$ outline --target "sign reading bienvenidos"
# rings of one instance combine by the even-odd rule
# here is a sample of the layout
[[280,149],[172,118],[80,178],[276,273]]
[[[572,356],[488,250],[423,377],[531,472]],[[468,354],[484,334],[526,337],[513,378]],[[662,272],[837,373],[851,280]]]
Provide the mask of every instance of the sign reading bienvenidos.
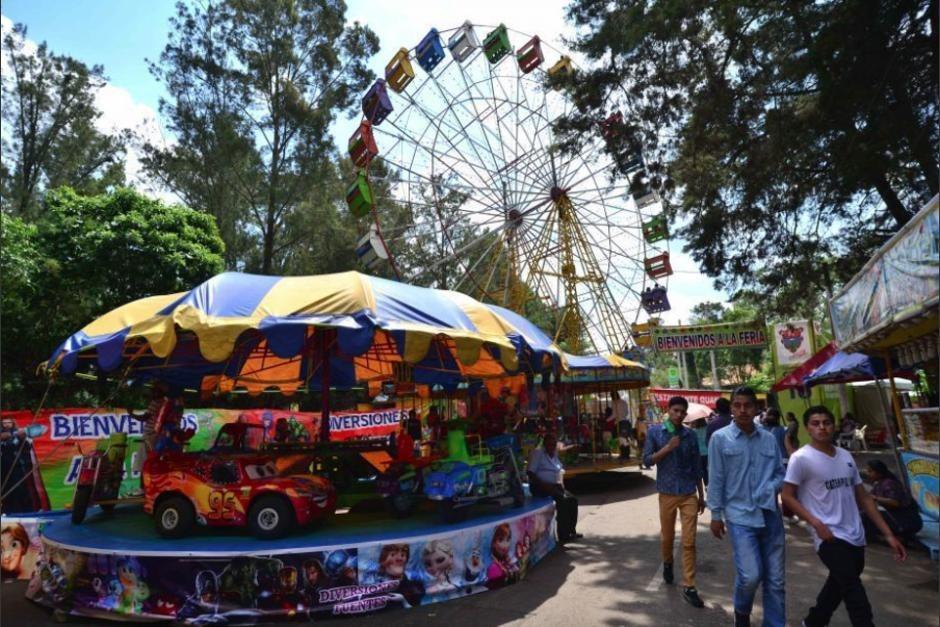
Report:
[[693,326],[660,326],[651,328],[652,348],[657,351],[693,351],[738,348],[752,348],[765,346],[767,342],[765,323],[760,320]]

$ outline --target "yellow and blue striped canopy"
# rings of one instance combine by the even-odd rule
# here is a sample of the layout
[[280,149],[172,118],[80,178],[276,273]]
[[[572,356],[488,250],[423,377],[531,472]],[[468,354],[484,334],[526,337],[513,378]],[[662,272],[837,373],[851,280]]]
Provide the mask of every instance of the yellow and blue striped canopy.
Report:
[[329,386],[347,387],[366,381],[406,376],[415,382],[453,386],[469,378],[495,377],[517,372],[564,369],[564,352],[531,323],[508,310],[479,302],[462,293],[418,287],[352,272],[317,276],[279,277],[232,273],[219,274],[188,292],[139,299],[105,314],[64,341],[45,364],[49,371],[70,374],[93,365],[103,373],[126,367],[142,378],[158,378],[180,386],[223,390],[241,386],[252,392],[274,387],[288,393],[301,387],[320,390],[325,359],[329,359]]

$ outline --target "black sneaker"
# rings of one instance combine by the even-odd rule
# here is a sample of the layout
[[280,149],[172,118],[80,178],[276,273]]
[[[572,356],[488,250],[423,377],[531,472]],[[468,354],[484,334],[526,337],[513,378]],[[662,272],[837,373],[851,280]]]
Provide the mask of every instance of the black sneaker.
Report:
[[695,587],[684,587],[682,593],[682,598],[695,608],[702,608],[706,605],[700,598]]
[[663,563],[663,579],[666,584],[672,584],[674,581],[673,563]]
[[734,627],[750,627],[750,614],[745,614],[734,611]]

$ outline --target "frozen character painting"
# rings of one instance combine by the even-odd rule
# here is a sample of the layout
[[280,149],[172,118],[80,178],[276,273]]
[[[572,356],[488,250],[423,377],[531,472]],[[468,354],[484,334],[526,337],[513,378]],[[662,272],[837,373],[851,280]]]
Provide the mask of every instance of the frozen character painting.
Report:
[[425,545],[422,551],[421,560],[428,578],[426,589],[427,595],[448,595],[457,589],[451,578],[455,565],[454,548],[451,542],[445,538],[438,540],[432,540]]
[[25,528],[20,523],[12,523],[3,526],[0,536],[0,572],[3,580],[17,579],[24,574],[24,564],[27,553],[30,547],[30,538]]
[[401,595],[410,607],[420,606],[421,600],[425,593],[425,588],[422,582],[408,577],[407,568],[410,557],[410,546],[405,543],[383,545],[378,560],[378,566],[377,581],[398,581],[398,586],[394,591]]
[[518,571],[512,549],[511,529],[509,523],[502,523],[495,528],[491,542],[491,556],[492,560],[487,570],[487,588],[494,589],[515,582],[518,576]]

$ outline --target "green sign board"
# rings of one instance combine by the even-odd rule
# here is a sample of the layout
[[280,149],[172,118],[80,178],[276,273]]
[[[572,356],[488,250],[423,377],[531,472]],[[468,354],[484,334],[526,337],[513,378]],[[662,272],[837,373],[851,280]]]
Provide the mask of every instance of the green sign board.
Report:
[[764,321],[755,320],[721,324],[688,326],[661,326],[651,328],[651,342],[654,350],[668,352],[701,351],[707,350],[763,347],[768,343]]
[[680,374],[679,368],[674,366],[670,366],[667,371],[668,377],[668,384],[670,388],[679,388]]

